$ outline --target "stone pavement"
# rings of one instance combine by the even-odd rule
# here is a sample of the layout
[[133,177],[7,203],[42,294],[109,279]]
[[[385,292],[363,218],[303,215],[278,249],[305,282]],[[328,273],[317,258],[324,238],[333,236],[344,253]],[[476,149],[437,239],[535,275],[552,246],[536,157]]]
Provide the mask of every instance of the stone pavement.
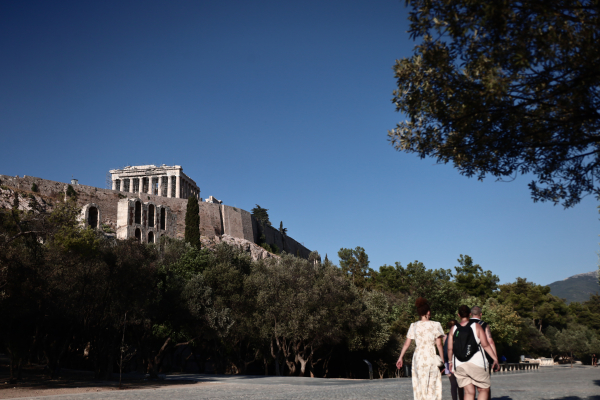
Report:
[[[191,399],[324,399],[400,399],[413,400],[411,379],[359,380],[324,379],[289,377],[190,375],[168,375],[167,380],[190,380],[200,382],[211,382],[215,384],[187,386],[152,390],[132,390],[40,397],[34,399],[70,400],[81,399],[101,400],[106,399],[128,400],[147,399]],[[532,371],[496,374],[492,378],[492,399],[507,400],[526,400],[549,399],[574,400],[580,399],[600,400],[600,369],[586,366],[554,366]],[[448,378],[443,377],[443,400],[450,399]]]

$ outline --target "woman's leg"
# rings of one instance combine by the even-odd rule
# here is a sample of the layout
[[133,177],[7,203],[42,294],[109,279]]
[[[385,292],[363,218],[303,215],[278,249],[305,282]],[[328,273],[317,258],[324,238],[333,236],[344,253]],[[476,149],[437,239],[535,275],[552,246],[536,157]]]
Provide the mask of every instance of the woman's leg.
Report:
[[454,374],[451,374],[447,377],[449,377],[449,379],[451,387],[451,392],[452,400],[459,400],[458,397],[458,391],[459,389],[458,384],[456,378]]

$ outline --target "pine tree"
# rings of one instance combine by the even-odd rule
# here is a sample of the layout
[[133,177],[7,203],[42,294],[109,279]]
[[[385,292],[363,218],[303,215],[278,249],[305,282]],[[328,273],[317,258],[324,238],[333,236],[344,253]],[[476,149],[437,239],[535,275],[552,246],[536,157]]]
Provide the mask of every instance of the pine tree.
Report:
[[270,226],[272,225],[269,219],[268,213],[268,209],[265,209],[256,204],[256,207],[251,210],[253,215],[257,220],[263,224],[269,225]]
[[198,198],[194,196],[190,196],[188,200],[185,218],[185,242],[189,243],[199,249],[200,249],[201,245],[200,240],[200,224],[199,207]]

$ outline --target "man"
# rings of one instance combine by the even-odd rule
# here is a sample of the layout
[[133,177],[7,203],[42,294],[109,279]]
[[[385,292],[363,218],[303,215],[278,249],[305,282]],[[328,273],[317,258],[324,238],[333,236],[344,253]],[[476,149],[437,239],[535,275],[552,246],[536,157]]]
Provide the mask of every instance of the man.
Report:
[[[481,320],[482,314],[482,310],[480,306],[475,306],[471,308],[470,321],[473,321],[479,324],[483,329],[487,338],[488,342],[490,346],[493,350],[495,358],[497,359],[497,352],[494,340],[493,340],[490,327],[487,323]],[[490,353],[488,356],[488,361],[493,358]],[[491,387],[489,393],[489,397],[491,400]],[[490,368],[490,376],[492,372]]]
[[[459,324],[455,325],[448,336],[448,346],[449,370],[455,374],[457,381],[459,387],[464,388],[464,400],[475,400],[476,389],[479,393],[478,400],[489,400],[489,390],[491,382],[488,370],[498,368],[498,361],[495,353],[489,344],[484,329],[477,323],[470,320],[470,308],[465,305],[461,305],[458,310],[458,314],[460,318]],[[490,366],[483,352],[483,350],[490,354],[493,360],[492,366]],[[473,352],[473,345],[475,345],[475,351]]]
[[[481,326],[484,330],[489,343],[493,350],[494,354],[497,359],[497,353],[495,343],[492,337],[491,330],[489,326],[486,322],[482,321],[482,309],[478,306],[473,306],[471,310],[470,320],[473,320]],[[490,353],[490,357],[492,356]]]

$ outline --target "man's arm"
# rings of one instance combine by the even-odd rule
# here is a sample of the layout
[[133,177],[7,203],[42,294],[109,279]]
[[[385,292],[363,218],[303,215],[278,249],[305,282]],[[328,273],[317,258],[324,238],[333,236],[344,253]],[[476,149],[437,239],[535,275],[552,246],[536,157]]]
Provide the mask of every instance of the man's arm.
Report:
[[490,346],[493,350],[494,354],[496,357],[497,359],[497,353],[495,343],[492,337],[491,330],[489,324],[486,327],[485,332],[487,340]]
[[484,350],[491,356],[494,361],[494,362],[491,368],[495,371],[500,368],[499,367],[498,360],[494,350],[492,348],[488,341],[487,336],[484,331],[482,327],[478,324],[474,325],[476,326],[477,334],[480,340],[480,343]]

